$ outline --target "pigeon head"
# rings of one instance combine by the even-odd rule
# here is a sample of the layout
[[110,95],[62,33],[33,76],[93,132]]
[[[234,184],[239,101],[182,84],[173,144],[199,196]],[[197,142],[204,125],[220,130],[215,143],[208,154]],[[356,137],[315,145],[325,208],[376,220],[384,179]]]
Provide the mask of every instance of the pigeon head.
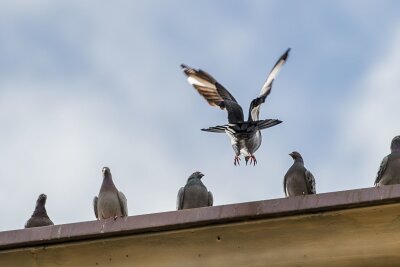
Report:
[[107,167],[103,167],[102,170],[102,176],[103,178],[102,187],[105,186],[115,187],[112,177],[110,169]]
[[391,145],[391,151],[400,151],[400,134],[399,136],[395,136],[392,140]]
[[194,172],[188,179],[188,181],[191,179],[200,179],[205,175],[198,171]]
[[43,194],[40,194],[37,200],[37,205],[41,205],[44,206],[46,202],[47,199],[47,195]]
[[293,160],[297,161],[295,160],[299,160],[303,161],[303,159],[300,153],[296,151],[293,151],[293,152],[289,154],[293,159]]
[[103,178],[107,177],[111,177],[111,173],[109,168],[107,167],[103,167],[102,171],[103,177]]

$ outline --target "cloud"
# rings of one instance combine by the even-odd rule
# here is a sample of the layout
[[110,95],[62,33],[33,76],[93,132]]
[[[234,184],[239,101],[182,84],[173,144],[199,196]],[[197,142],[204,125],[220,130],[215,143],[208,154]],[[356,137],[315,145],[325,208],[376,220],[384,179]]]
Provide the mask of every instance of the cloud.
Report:
[[400,134],[400,127],[397,108],[400,97],[400,77],[398,73],[400,62],[400,23],[394,23],[393,32],[380,51],[379,57],[369,63],[361,77],[355,84],[355,89],[349,95],[341,110],[337,110],[337,118],[336,123],[338,124],[335,141],[334,158],[330,158],[330,166],[325,166],[324,176],[330,177],[331,184],[341,184],[343,188],[366,187],[372,186],[381,161],[390,151],[390,143],[393,137]]
[[[117,104],[108,102],[104,96],[98,96],[66,93],[68,88],[54,92],[54,85],[39,89],[30,87],[26,84],[19,88],[14,85],[12,90],[2,91],[0,105],[8,112],[0,114],[0,120],[5,130],[1,137],[2,156],[0,176],[4,182],[0,198],[2,203],[12,200],[16,205],[5,205],[2,210],[7,215],[2,225],[22,226],[33,209],[36,197],[42,192],[48,194],[48,211],[52,218],[58,223],[88,220],[93,218],[91,203],[93,196],[98,193],[101,182],[101,167],[110,166],[115,178],[116,183],[128,196],[131,214],[143,213],[147,210],[157,211],[174,208],[175,192],[179,185],[177,179],[160,179],[160,170],[166,173],[176,174],[180,178],[179,164],[169,157],[169,153],[158,138],[153,138],[154,132],[138,131],[119,118],[121,114]],[[158,192],[159,197],[168,201],[153,202],[151,191],[156,182],[156,188],[163,188],[163,192]],[[148,205],[143,203],[153,203]]]
[[[216,205],[264,199],[283,196],[282,183],[283,175],[292,162],[288,154],[293,150],[300,150],[305,158],[306,166],[316,175],[318,191],[331,191],[371,184],[359,179],[375,172],[395,130],[395,117],[382,102],[395,105],[398,54],[395,48],[399,46],[398,31],[393,41],[379,31],[370,32],[364,23],[365,15],[357,14],[356,24],[347,5],[314,6],[311,10],[307,6],[255,1],[237,5],[230,2],[177,2],[140,1],[105,4],[77,1],[54,4],[50,1],[15,1],[0,5],[0,59],[0,148],[1,203],[13,200],[13,205],[4,205],[1,211],[7,214],[0,224],[0,229],[14,229],[22,226],[33,210],[37,196],[43,192],[48,194],[48,212],[55,223],[65,223],[93,219],[92,198],[98,192],[101,182],[101,167],[110,166],[117,187],[127,195],[130,215],[174,210],[177,191],[193,171],[199,170],[205,173],[204,181],[214,195]],[[289,46],[293,48],[290,58],[275,83],[273,90],[261,112],[261,117],[282,119],[284,123],[263,132],[263,144],[257,152],[258,167],[233,167],[233,153],[227,136],[200,132],[201,128],[226,122],[226,113],[209,107],[187,83],[179,68],[180,62],[206,69],[232,92],[247,112],[249,101],[258,94],[267,73],[281,53]],[[394,44],[384,48],[379,64],[365,55],[372,54],[388,41]],[[383,16],[378,24],[386,29],[394,26],[390,17]],[[374,145],[376,151],[361,150],[379,134],[383,136]],[[372,130],[367,122],[360,122],[374,117]],[[362,38],[352,32],[364,32],[368,38]],[[355,162],[353,155],[363,153]],[[368,158],[363,154],[375,155],[376,159]],[[339,13],[342,23],[337,27]]]

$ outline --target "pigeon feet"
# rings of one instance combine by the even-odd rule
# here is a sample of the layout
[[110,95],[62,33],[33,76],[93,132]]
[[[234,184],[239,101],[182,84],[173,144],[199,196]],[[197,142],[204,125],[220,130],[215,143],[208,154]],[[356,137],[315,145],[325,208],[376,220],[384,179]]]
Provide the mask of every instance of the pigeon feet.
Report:
[[[254,155],[252,155],[247,159],[250,159],[250,166],[252,163],[254,167],[257,163],[257,161]],[[247,162],[246,160],[246,164],[247,166]]]
[[118,216],[114,216],[114,221],[117,220]]
[[234,159],[234,164],[235,166],[239,165],[240,167],[240,160],[241,160],[239,156],[236,155]]

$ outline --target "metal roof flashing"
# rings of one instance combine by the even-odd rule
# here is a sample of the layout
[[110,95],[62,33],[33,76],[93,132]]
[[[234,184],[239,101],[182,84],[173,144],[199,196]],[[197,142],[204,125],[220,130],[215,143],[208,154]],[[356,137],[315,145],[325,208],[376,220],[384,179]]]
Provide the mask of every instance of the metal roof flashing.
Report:
[[210,207],[132,216],[122,218],[99,221],[89,221],[58,225],[0,232],[0,250],[57,244],[66,242],[101,239],[120,236],[178,230],[200,227],[272,218],[282,218],[290,216],[333,211],[348,209],[383,205],[400,202],[400,185],[393,185],[374,188],[367,188],[310,195],[233,204]]

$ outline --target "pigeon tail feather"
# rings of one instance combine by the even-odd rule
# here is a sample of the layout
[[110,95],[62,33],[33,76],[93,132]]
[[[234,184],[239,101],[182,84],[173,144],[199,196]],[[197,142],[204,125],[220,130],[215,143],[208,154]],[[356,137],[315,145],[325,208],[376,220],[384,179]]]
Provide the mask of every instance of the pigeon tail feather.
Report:
[[259,129],[261,130],[272,127],[281,123],[282,123],[282,121],[277,119],[264,119],[266,120],[261,120],[256,122]]
[[223,125],[225,126],[217,126],[201,129],[203,131],[217,133],[225,133],[226,129],[227,129],[227,125]]

